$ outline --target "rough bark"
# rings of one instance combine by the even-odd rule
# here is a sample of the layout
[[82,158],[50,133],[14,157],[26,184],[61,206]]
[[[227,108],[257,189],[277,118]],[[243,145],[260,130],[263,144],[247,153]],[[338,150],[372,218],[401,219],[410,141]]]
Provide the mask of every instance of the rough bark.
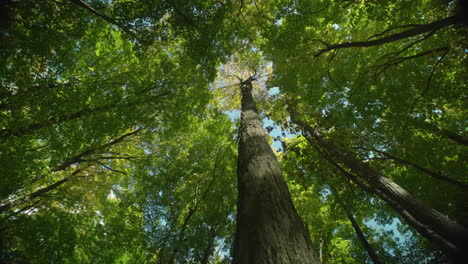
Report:
[[241,83],[242,103],[241,122],[239,132],[238,155],[238,188],[237,221],[234,248],[234,264],[273,263],[278,264],[285,263],[319,263],[314,254],[308,232],[293,205],[290,194],[279,164],[267,140],[263,125],[252,96],[252,78]]
[[407,222],[411,226],[417,230],[420,234],[428,239],[435,244],[442,248],[448,258],[454,263],[462,263],[468,258],[467,254],[468,250],[468,230],[463,226],[453,221],[439,212],[429,207],[413,196],[407,191],[390,179],[383,176],[374,170],[367,164],[355,158],[353,154],[338,147],[334,144],[316,133],[313,128],[302,122],[295,119],[293,114],[292,117],[293,121],[300,126],[303,130],[307,132],[307,136],[311,144],[316,144],[323,150],[322,155],[325,155],[327,159],[336,165],[340,163],[347,167],[352,173],[360,177],[356,177],[342,169],[343,172],[350,177],[347,177],[365,190],[375,194],[385,201],[399,213]]
[[[338,164],[328,157],[327,155],[322,156],[335,166],[336,166],[341,173],[347,178],[352,181],[362,189],[370,193],[378,196],[394,209],[410,226],[414,228],[423,236],[427,238],[441,247],[445,250],[451,248],[451,243],[439,235],[426,225],[423,224],[416,219],[410,214],[396,201],[391,198],[381,191],[364,184],[363,180],[348,172]],[[446,253],[450,256],[450,251]]]

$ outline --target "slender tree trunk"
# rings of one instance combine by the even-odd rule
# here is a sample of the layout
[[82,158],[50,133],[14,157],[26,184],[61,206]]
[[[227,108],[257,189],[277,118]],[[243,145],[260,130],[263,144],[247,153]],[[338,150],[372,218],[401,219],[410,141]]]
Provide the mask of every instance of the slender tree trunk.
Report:
[[[351,180],[364,189],[377,195],[395,209],[407,222],[411,226],[417,230],[420,234],[441,247],[449,259],[454,263],[465,263],[468,251],[468,230],[463,226],[453,221],[439,212],[429,207],[413,196],[399,185],[375,171],[367,164],[355,158],[353,154],[338,147],[334,144],[316,133],[314,129],[301,121],[295,120],[294,115],[290,116],[295,123],[302,127],[308,134],[308,138],[311,144],[316,144],[325,151],[321,154],[327,159],[334,163],[342,163],[353,173],[360,176],[358,178],[353,176],[345,171]],[[365,182],[370,187],[365,187]]]
[[[218,162],[219,154],[218,152],[213,170],[212,177],[212,178],[208,186],[201,196],[198,200],[195,197],[195,201],[193,205],[189,210],[183,221],[182,225],[179,229],[179,234],[177,240],[178,243],[181,243],[185,238],[185,233],[187,229],[189,222],[194,214],[195,214],[200,204],[205,200],[213,185],[215,181],[217,174],[216,170]],[[169,264],[173,263],[177,263],[176,262],[177,255],[180,249],[176,246],[177,247],[174,247],[168,261]]]
[[320,263],[323,263],[323,239],[321,235],[323,234],[321,233],[320,232],[320,236],[319,251],[319,257]]
[[202,257],[200,261],[200,264],[209,264],[209,259],[213,252],[213,250],[215,239],[216,238],[218,225],[216,224],[210,228],[210,233],[207,245],[203,252]]
[[368,254],[374,264],[380,264],[382,263],[372,247],[359,226],[359,225],[353,215],[348,206],[342,201],[340,197],[338,197],[338,193],[334,187],[332,187],[333,192],[340,206],[341,206],[352,225],[359,240]]
[[343,208],[355,231],[358,238],[362,244],[374,264],[380,264],[382,263],[378,257],[362,231],[359,226],[353,215],[346,206],[343,206]]
[[242,99],[241,123],[239,131],[238,156],[238,189],[237,222],[234,247],[234,264],[273,263],[277,264],[304,263],[319,263],[314,254],[308,232],[296,211],[292,202],[289,191],[277,159],[268,143],[265,131],[252,96],[252,78],[241,83]]

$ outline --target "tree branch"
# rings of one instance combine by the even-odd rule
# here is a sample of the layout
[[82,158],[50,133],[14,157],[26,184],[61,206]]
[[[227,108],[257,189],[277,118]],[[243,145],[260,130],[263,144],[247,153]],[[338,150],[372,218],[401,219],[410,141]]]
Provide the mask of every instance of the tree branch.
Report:
[[128,27],[122,24],[115,19],[104,14],[95,9],[91,6],[85,2],[80,0],[69,0],[73,3],[89,11],[99,17],[100,17],[106,21],[116,26],[129,35],[137,39],[137,37],[135,33],[131,31]]
[[418,96],[412,104],[409,111],[406,120],[405,118],[405,123],[403,127],[402,134],[402,142],[404,141],[404,137],[408,123],[408,119],[413,111],[416,104],[421,98],[425,96],[425,95],[429,90],[431,86],[432,79],[436,70],[438,66],[446,56],[448,54],[449,50],[448,48],[443,55],[439,58],[432,69],[427,81],[426,86],[426,87],[422,93]]
[[408,56],[398,57],[390,59],[386,62],[376,66],[376,67],[382,69],[377,72],[377,76],[383,72],[384,72],[389,68],[393,66],[397,65],[408,60],[416,58],[421,57],[438,52],[442,52],[443,51],[445,52],[443,56],[450,50],[449,47],[440,47],[442,48],[437,48],[418,53],[414,55]]
[[[73,113],[52,117],[46,120],[18,128],[14,129],[14,128],[0,130],[0,138],[5,139],[13,135],[16,136],[22,136],[31,133],[40,129],[52,126],[64,122],[73,120],[78,119],[84,116],[110,110],[116,107],[131,107],[150,102],[155,98],[164,96],[170,93],[167,92],[158,94],[145,98],[142,100],[135,100],[132,102],[129,98],[129,102],[120,106],[119,104],[122,100],[128,98],[122,98],[112,103],[105,105],[100,106],[93,108],[85,108]],[[144,91],[146,92],[152,90],[152,89]]]
[[324,53],[329,51],[343,48],[360,47],[368,47],[380,45],[423,34],[424,33],[433,31],[437,31],[445,27],[451,26],[451,25],[463,23],[463,21],[460,16],[452,16],[447,18],[443,19],[427,24],[422,24],[414,27],[414,28],[387,36],[378,39],[366,41],[346,42],[338,44],[326,45],[326,48],[322,49],[315,53],[314,57],[317,57]]
[[396,157],[384,151],[378,150],[374,148],[372,149],[361,148],[363,149],[373,151],[383,155],[391,159],[399,162],[403,164],[409,165],[424,173],[429,175],[434,178],[450,183],[457,186],[461,188],[468,189],[468,184],[463,182],[458,181],[456,180],[432,171],[417,164],[413,162]]

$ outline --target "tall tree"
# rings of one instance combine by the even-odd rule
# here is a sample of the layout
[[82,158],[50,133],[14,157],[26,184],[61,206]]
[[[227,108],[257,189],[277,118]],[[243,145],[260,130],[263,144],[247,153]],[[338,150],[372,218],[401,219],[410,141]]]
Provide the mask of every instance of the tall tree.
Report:
[[234,246],[234,264],[252,263],[319,263],[314,254],[307,230],[302,222],[293,205],[287,185],[282,175],[281,168],[268,142],[264,128],[252,95],[252,82],[256,76],[241,81],[240,86],[242,96],[241,103],[241,120],[239,129],[238,158],[238,194],[236,232]]
[[[339,167],[344,175],[351,180],[367,191],[374,193],[384,200],[391,206],[413,227],[421,234],[441,247],[446,253],[448,258],[455,263],[462,263],[466,258],[466,245],[468,245],[468,229],[450,219],[439,212],[429,207],[413,196],[406,190],[388,178],[373,170],[371,167],[355,158],[353,154],[338,147],[334,144],[326,139],[310,126],[299,120],[293,112],[291,112],[293,122],[297,123],[305,131],[312,145],[322,148],[324,157]],[[351,171],[349,173],[338,165],[342,164]]]

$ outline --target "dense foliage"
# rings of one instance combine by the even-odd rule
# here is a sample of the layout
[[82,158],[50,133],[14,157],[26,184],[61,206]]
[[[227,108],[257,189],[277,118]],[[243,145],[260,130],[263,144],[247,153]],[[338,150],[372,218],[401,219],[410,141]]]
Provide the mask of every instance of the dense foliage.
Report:
[[322,263],[443,263],[447,261],[446,249],[416,228],[386,199],[344,159],[350,157],[396,183],[425,204],[461,226],[468,227],[468,180],[466,176],[467,114],[468,49],[466,7],[463,1],[423,0],[419,1],[279,0],[244,1],[218,0],[196,1],[169,0],[147,1],[117,0],[46,0],[1,1],[0,55],[0,263],[226,263],[230,261],[236,211],[236,148],[239,81],[256,73],[255,95],[263,117],[274,122],[266,128],[281,148],[277,152],[296,208],[309,230],[313,246]]

